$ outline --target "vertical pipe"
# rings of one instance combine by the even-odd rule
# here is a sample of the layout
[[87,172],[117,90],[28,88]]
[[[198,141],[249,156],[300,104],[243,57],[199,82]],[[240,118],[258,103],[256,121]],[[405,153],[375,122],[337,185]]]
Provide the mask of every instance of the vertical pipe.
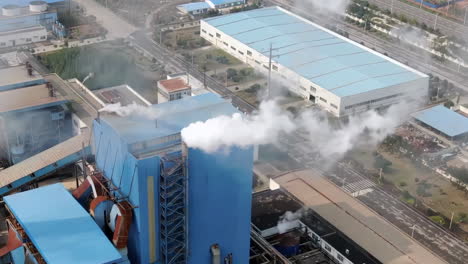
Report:
[[272,43],[270,42],[269,59],[268,75],[268,79],[267,96],[267,101],[270,97],[271,89],[271,76],[272,60]]

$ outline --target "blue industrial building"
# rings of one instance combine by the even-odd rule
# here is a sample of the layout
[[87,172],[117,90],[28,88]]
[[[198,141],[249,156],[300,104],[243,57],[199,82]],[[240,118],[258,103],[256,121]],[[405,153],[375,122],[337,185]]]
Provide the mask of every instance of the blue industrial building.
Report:
[[468,134],[468,118],[445,107],[441,105],[438,105],[412,114],[412,117],[422,124],[442,134],[451,139],[457,139],[466,137]]
[[117,190],[114,194],[128,200],[133,207],[133,216],[128,239],[128,255],[131,263],[211,263],[212,258],[224,259],[228,263],[248,263],[249,251],[253,153],[253,148],[231,148],[228,152],[216,153],[208,153],[185,146],[179,131],[195,121],[203,121],[221,115],[231,115],[238,111],[228,102],[214,94],[210,93],[152,106],[153,110],[160,115],[156,121],[134,117],[122,117],[106,114],[94,121],[93,129],[94,139],[93,143],[97,167]]
[[91,217],[60,183],[4,197],[4,201],[15,220],[8,219],[7,223],[12,234],[9,238],[8,244],[15,249],[2,258],[3,263],[45,263],[53,264],[74,263],[129,263],[125,256],[122,256],[107,238]]

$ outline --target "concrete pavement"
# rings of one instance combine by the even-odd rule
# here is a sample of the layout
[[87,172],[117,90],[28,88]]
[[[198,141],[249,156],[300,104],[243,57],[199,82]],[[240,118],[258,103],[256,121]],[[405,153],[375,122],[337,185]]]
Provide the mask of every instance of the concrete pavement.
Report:
[[123,19],[119,17],[110,10],[100,5],[94,0],[72,0],[77,3],[84,8],[87,14],[94,15],[97,19],[97,20],[104,28],[108,30],[107,39],[111,39],[126,38],[138,28],[130,24]]

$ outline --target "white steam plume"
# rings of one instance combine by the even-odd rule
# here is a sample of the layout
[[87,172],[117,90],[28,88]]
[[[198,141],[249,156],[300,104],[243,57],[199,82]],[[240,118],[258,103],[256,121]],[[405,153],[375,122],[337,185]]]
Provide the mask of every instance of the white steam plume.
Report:
[[279,222],[278,220],[277,228],[280,234],[282,234],[296,227],[297,227],[298,221],[304,214],[305,212],[305,208],[301,208],[295,212],[292,212],[288,211],[280,217]]
[[295,0],[294,5],[298,8],[305,10],[311,11],[315,13],[331,13],[340,15],[344,15],[348,6],[352,0],[331,0],[327,1],[323,0]]
[[307,111],[301,114],[298,118],[294,119],[279,107],[275,101],[268,101],[261,104],[259,112],[248,117],[236,114],[230,117],[223,116],[192,124],[182,130],[182,138],[189,147],[198,148],[208,152],[215,152],[224,148],[232,146],[244,147],[257,144],[279,143],[280,136],[293,133],[298,130],[305,131],[309,138],[309,144],[325,158],[339,157],[357,145],[362,144],[377,144],[395,129],[409,113],[409,108],[401,104],[391,106],[383,115],[371,110],[357,117],[350,117],[349,122],[337,128],[330,124],[324,115],[317,112]]
[[111,104],[107,104],[106,106],[99,110],[99,112],[104,112],[113,113],[123,117],[133,116],[136,117],[152,120],[156,119],[161,113],[158,112],[154,109],[150,107],[140,105],[134,102],[131,104],[124,106],[122,106],[120,102],[119,103]]
[[297,128],[290,116],[279,107],[275,101],[267,101],[260,104],[259,112],[250,116],[245,116],[237,113],[230,116],[222,116],[210,119],[204,122],[200,122],[192,123],[181,131],[181,135],[188,146],[201,149],[207,152],[214,152],[219,150],[224,147],[234,146],[245,147],[257,144],[263,144],[274,143],[282,133],[291,133]]

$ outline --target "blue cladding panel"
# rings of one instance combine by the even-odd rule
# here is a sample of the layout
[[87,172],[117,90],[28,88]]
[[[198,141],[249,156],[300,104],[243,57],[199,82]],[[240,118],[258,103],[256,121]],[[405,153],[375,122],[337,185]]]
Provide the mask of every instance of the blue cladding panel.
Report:
[[439,105],[434,107],[415,113],[412,116],[419,121],[424,123],[428,125],[450,137],[453,137],[468,133],[468,118],[449,109],[441,105]]
[[198,11],[200,10],[209,9],[211,8],[208,3],[204,2],[197,2],[193,3],[189,3],[177,6],[180,8],[182,8],[188,12]]
[[296,72],[303,77],[340,97],[350,96],[423,78],[428,78],[425,75],[412,71],[381,55],[376,54],[369,50],[355,43],[324,29],[317,25],[305,21],[288,13],[277,7],[271,7],[205,19],[206,22],[219,30],[243,43],[254,50],[267,56],[271,44],[273,48],[273,61]]
[[37,80],[22,82],[9,85],[0,86],[0,91],[12,90],[14,89],[21,88],[29,86],[44,84],[46,80],[42,79],[37,79]]
[[33,243],[47,263],[53,264],[70,263],[114,263],[119,260],[121,260],[121,256],[117,250],[104,234],[91,217],[61,184],[53,184],[36,189],[11,195],[4,198],[5,202],[15,217],[24,229]]
[[248,263],[249,255],[250,227],[252,180],[253,158],[253,148],[241,149],[231,149],[228,154],[224,153],[209,154],[197,149],[189,149],[188,157],[189,197],[189,245],[190,253],[189,264],[210,263],[210,246],[216,243],[220,244],[222,259],[231,252],[236,263]]

